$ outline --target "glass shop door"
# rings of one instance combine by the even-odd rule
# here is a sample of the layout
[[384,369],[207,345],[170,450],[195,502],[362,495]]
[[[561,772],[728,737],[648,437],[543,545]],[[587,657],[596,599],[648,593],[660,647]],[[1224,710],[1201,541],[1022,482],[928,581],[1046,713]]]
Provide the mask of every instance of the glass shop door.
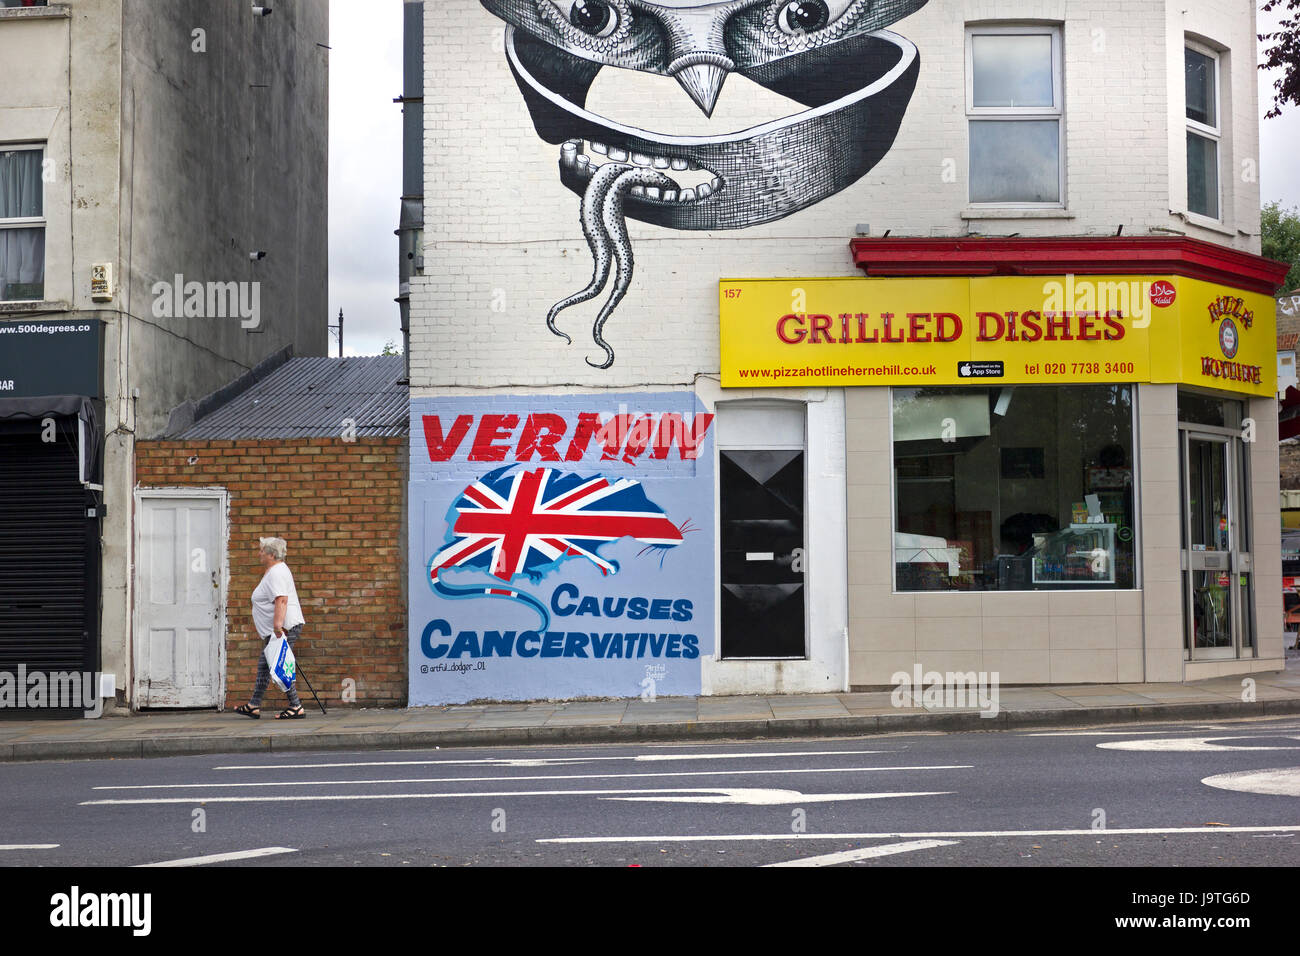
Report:
[[1244,522],[1244,458],[1239,438],[1181,429],[1183,579],[1185,646],[1192,660],[1235,659],[1254,645],[1251,623],[1251,564]]

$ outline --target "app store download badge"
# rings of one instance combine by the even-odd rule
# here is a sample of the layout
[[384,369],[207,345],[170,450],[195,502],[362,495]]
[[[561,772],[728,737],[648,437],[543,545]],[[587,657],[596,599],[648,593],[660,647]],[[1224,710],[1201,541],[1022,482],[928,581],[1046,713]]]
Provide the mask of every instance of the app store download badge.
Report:
[[960,378],[983,378],[988,377],[995,378],[1004,376],[1004,363],[1000,361],[963,361],[958,364],[958,374]]

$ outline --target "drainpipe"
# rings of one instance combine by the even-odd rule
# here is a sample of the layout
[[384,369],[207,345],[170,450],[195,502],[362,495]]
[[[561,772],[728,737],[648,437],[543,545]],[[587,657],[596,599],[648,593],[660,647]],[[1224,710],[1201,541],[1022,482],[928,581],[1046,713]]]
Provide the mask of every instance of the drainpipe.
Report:
[[403,179],[399,227],[395,232],[399,239],[399,296],[395,299],[399,308],[407,382],[410,378],[410,283],[413,276],[422,275],[424,267],[422,237],[423,232],[424,118],[423,95],[424,71],[423,0],[405,0],[403,39],[404,46],[402,95],[393,101],[402,105],[403,119]]

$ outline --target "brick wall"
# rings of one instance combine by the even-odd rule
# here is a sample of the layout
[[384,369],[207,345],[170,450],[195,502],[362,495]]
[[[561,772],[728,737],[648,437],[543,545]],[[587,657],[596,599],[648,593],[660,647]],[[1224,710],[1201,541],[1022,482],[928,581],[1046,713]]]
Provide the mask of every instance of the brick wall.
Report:
[[1279,447],[1280,467],[1280,487],[1285,490],[1300,488],[1300,445],[1290,444],[1284,444]]
[[[260,536],[284,537],[306,623],[297,649],[306,674],[326,705],[341,705],[345,678],[355,680],[355,706],[400,706],[406,704],[406,602],[403,588],[405,511],[404,502],[406,438],[385,438],[346,443],[324,439],[241,441],[145,441],[137,444],[137,484],[142,487],[223,487],[229,491],[227,650],[227,709],[247,700],[254,681],[261,642],[253,637],[249,600],[263,573],[256,554]],[[283,697],[272,684],[264,703],[276,712]],[[311,707],[305,683],[298,688]]]

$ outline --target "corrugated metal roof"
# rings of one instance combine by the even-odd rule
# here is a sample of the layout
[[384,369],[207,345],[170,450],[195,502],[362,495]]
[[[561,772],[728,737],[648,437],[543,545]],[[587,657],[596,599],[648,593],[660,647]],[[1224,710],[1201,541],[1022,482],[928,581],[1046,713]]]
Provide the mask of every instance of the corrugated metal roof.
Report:
[[338,437],[342,432],[344,419],[355,419],[357,437],[405,436],[409,429],[408,387],[402,380],[405,374],[404,358],[399,355],[343,358],[293,358],[257,384],[171,438],[183,440],[215,440]]

